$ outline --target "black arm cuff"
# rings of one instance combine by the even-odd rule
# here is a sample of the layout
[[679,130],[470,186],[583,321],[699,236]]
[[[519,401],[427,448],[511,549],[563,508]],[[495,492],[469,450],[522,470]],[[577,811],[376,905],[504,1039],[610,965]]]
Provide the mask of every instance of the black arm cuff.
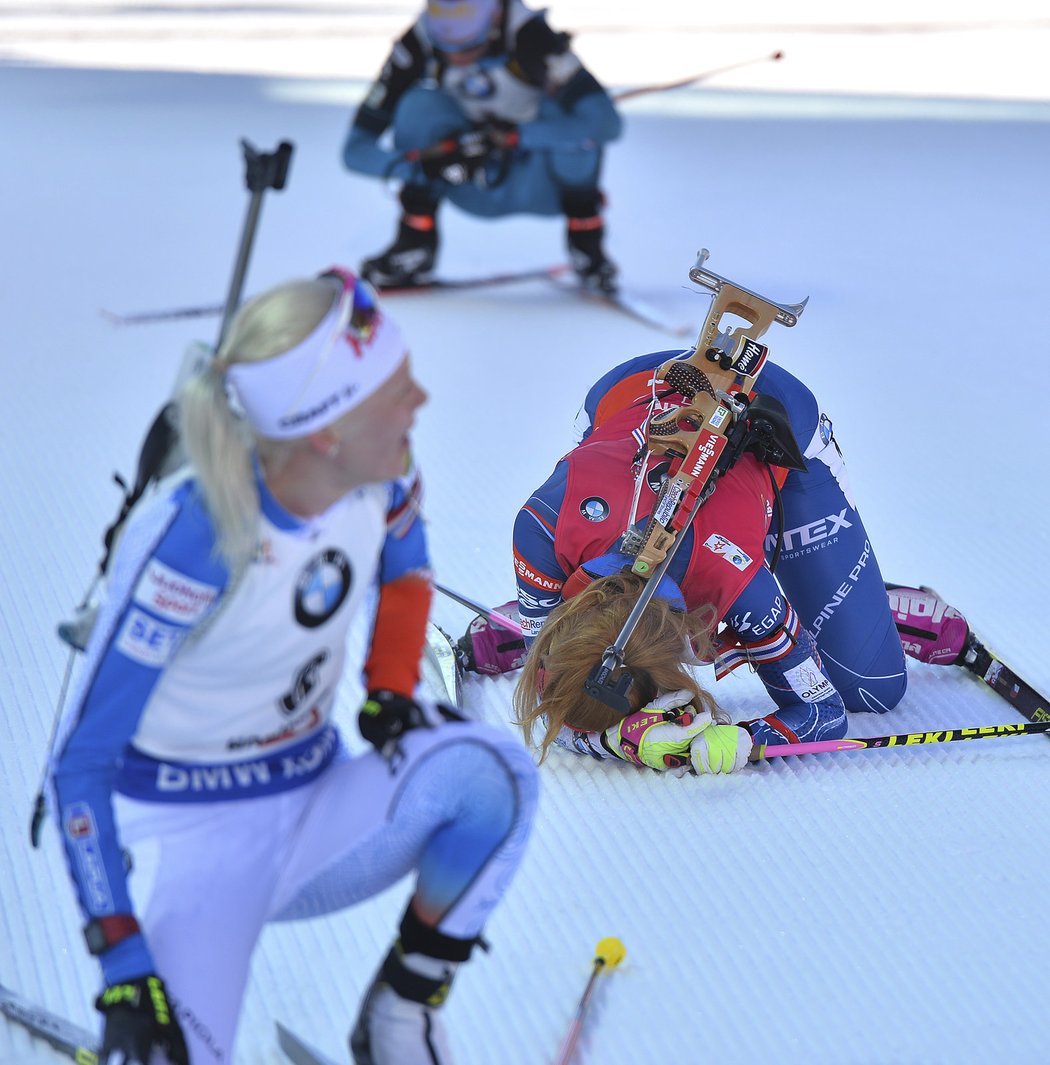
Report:
[[140,932],[141,930],[136,918],[129,914],[117,914],[95,918],[84,927],[83,931],[89,952],[93,955],[100,955],[125,939]]

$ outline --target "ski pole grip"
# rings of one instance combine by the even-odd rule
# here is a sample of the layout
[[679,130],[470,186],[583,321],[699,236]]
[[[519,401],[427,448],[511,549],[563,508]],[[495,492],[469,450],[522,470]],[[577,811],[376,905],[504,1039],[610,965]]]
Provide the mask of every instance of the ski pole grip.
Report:
[[285,186],[294,146],[291,142],[282,141],[273,152],[267,153],[257,151],[247,140],[242,138],[241,144],[245,162],[245,178],[246,186],[251,193],[258,193],[270,188],[280,192]]

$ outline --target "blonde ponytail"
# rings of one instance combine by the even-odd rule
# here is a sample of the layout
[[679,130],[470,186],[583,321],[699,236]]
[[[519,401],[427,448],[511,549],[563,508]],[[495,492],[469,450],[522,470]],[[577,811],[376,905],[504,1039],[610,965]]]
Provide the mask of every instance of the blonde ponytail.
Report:
[[225,386],[225,371],[233,364],[261,361],[288,352],[314,330],[331,308],[341,290],[340,283],[332,278],[290,282],[270,290],[246,304],[236,315],[218,354],[184,385],[178,399],[180,436],[215,526],[217,550],[235,581],[254,557],[257,547],[260,502],[252,464],[253,451],[278,464],[296,443],[270,440],[253,433],[248,423],[231,409]]

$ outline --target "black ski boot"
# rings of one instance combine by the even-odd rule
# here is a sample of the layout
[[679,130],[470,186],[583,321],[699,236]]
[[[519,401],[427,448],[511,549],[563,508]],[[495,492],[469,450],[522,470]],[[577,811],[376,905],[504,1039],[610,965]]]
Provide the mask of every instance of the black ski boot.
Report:
[[392,288],[422,286],[432,281],[438,245],[436,218],[437,203],[426,191],[414,186],[404,186],[400,197],[403,211],[394,243],[377,256],[362,262],[360,276],[378,288]]
[[617,293],[618,267],[605,253],[603,246],[605,233],[604,222],[600,212],[603,197],[597,189],[568,191],[563,194],[562,203],[567,219],[567,243],[572,264],[583,287],[609,295]]

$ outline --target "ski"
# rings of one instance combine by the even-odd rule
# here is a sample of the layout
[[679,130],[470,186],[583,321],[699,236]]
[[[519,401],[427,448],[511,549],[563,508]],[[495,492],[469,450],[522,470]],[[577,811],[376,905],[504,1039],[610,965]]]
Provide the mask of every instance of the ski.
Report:
[[561,289],[573,293],[590,302],[605,306],[623,313],[635,320],[676,337],[682,337],[694,332],[694,327],[687,323],[677,323],[644,300],[623,289],[608,293],[583,287],[575,278],[558,275],[550,279]]
[[123,326],[137,324],[147,324],[185,319],[219,316],[224,311],[224,305],[220,303],[171,309],[123,314],[103,308],[99,310],[100,315],[114,326]]
[[0,1012],[80,1065],[98,1065],[98,1044],[96,1036],[87,1030],[31,1002],[7,987],[0,985]]
[[[393,297],[437,291],[467,290],[500,286],[539,280],[553,281],[571,269],[567,264],[459,278],[436,278],[424,284],[400,287],[387,287],[379,290],[383,297]],[[224,304],[216,303],[189,307],[122,314],[101,308],[100,313],[112,324],[118,326],[155,323],[183,319],[216,316],[223,312]]]
[[339,1064],[305,1042],[279,1022],[275,1022],[279,1046],[287,1058],[295,1065],[337,1065]]
[[1050,722],[1050,702],[1008,667],[971,633],[966,649],[958,664],[976,676],[1014,707],[1023,717],[1032,722]]
[[467,290],[500,286],[539,280],[555,281],[571,269],[566,263],[553,266],[513,271],[462,278],[436,278],[424,284],[400,287],[396,286],[380,287],[379,292],[382,297],[414,294],[434,291]]
[[[1050,721],[1050,701],[1020,677],[984,645],[971,630],[965,647],[956,664],[973,674],[1004,699],[1027,720],[1034,722]],[[943,599],[932,587],[921,585],[920,590]],[[895,586],[887,584],[887,591]]]
[[[553,266],[458,278],[436,278],[425,284],[401,287],[387,287],[380,290],[382,297],[395,297],[432,292],[465,291],[536,281],[548,281],[589,301],[615,309],[643,323],[675,336],[685,336],[692,332],[692,326],[675,322],[645,301],[623,289],[611,294],[590,290],[581,286],[571,274],[571,267],[565,263]],[[196,306],[121,314],[103,308],[99,313],[115,326],[147,324],[220,315],[225,305],[216,303]]]
[[421,662],[421,680],[425,688],[435,701],[449,703],[456,708],[461,705],[461,680],[453,640],[445,631],[432,622],[428,622],[426,633],[427,640]]

